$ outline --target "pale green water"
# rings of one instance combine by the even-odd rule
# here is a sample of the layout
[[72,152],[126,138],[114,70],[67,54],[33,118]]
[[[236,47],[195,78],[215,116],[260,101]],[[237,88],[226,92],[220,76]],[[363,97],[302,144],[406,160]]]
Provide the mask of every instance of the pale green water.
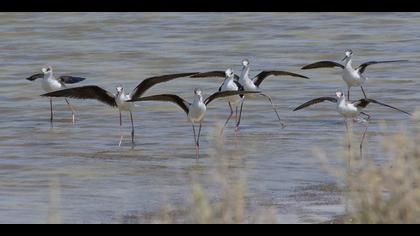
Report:
[[[116,111],[95,101],[71,100],[77,110],[77,124],[70,125],[70,114],[64,102],[58,99],[55,104],[56,123],[54,129],[50,129],[48,100],[39,96],[43,92],[39,83],[31,83],[23,78],[39,71],[46,64],[51,64],[58,74],[72,74],[88,77],[80,85],[97,84],[113,92],[118,84],[132,90],[144,78],[166,73],[217,70],[231,67],[239,73],[241,59],[250,58],[252,65],[252,75],[262,70],[279,69],[300,73],[312,77],[310,81],[275,77],[267,79],[262,86],[278,106],[281,116],[287,120],[288,127],[282,131],[270,106],[262,100],[247,103],[237,147],[233,144],[233,127],[226,128],[225,147],[227,152],[237,149],[244,149],[245,164],[248,168],[249,191],[248,198],[256,205],[269,203],[277,207],[281,222],[301,223],[328,220],[344,211],[343,205],[336,201],[336,196],[323,196],[328,201],[319,201],[299,197],[299,189],[314,185],[332,184],[334,180],[318,165],[312,151],[316,146],[334,156],[338,152],[344,127],[330,103],[303,112],[292,113],[293,108],[312,98],[333,95],[338,88],[346,89],[336,69],[301,71],[300,66],[319,60],[340,60],[346,48],[353,48],[355,65],[370,60],[409,59],[411,63],[372,66],[366,71],[371,79],[366,84],[366,90],[371,97],[411,111],[419,104],[418,56],[420,52],[420,14],[402,13],[359,13],[355,14],[315,13],[80,13],[1,13],[0,18],[0,112],[0,223],[41,223],[47,220],[51,179],[59,179],[61,186],[58,206],[62,222],[71,223],[115,222],[123,216],[139,212],[152,212],[158,210],[163,202],[181,203],[189,189],[190,173],[201,174],[205,180],[211,175],[215,161],[208,155],[212,130],[226,119],[228,108],[220,101],[214,103],[208,111],[201,146],[203,159],[196,164],[190,124],[178,108],[164,104],[141,104],[135,115],[137,147],[131,151],[129,139],[125,140],[123,148],[118,149],[118,115]],[[383,135],[411,127],[408,119],[400,114],[372,105],[368,110],[373,116],[367,150],[370,159],[381,160],[380,141]],[[148,94],[166,92],[177,93],[190,100],[193,88],[200,87],[207,95],[217,90],[223,79],[210,78],[202,80],[182,79],[151,89]],[[378,125],[382,118],[388,122],[388,131],[382,131]],[[125,134],[129,137],[129,119],[125,114]],[[353,95],[360,96],[360,91],[354,88]]]

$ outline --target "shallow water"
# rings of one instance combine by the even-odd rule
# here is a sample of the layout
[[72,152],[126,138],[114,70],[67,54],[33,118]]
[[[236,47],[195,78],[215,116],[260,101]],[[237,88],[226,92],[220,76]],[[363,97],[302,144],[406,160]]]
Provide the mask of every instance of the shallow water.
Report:
[[[38,96],[43,93],[39,81],[32,83],[24,79],[40,70],[46,64],[52,65],[57,74],[70,74],[89,78],[78,85],[96,84],[114,92],[117,85],[124,85],[129,91],[145,78],[166,73],[233,69],[239,73],[241,59],[250,58],[253,75],[262,70],[280,69],[299,73],[312,77],[309,81],[285,77],[267,79],[262,86],[265,92],[271,95],[288,127],[282,130],[268,103],[264,99],[246,102],[241,130],[235,145],[232,124],[225,131],[224,146],[226,154],[238,149],[245,162],[239,162],[235,168],[248,170],[248,197],[256,206],[268,204],[277,208],[279,221],[289,223],[308,223],[325,221],[344,213],[344,206],[337,193],[321,192],[310,198],[304,194],[317,186],[336,184],[336,180],[322,169],[313,153],[314,147],[323,150],[332,157],[331,164],[342,162],[340,154],[344,125],[331,104],[323,104],[301,112],[292,112],[293,108],[312,98],[333,95],[337,89],[346,89],[338,71],[333,69],[301,71],[300,66],[319,60],[340,60],[346,48],[353,48],[355,65],[370,60],[409,59],[408,63],[370,66],[367,71],[370,78],[365,87],[369,96],[413,112],[420,100],[417,62],[420,51],[420,14],[412,13],[109,13],[1,13],[0,18],[0,59],[2,67],[0,71],[0,223],[45,223],[53,208],[58,211],[60,221],[67,223],[117,223],[125,215],[158,211],[164,202],[182,204],[190,188],[190,175],[195,172],[209,182],[215,166],[215,160],[211,155],[217,130],[228,115],[228,109],[223,101],[214,102],[208,110],[201,145],[202,159],[196,163],[191,128],[181,110],[169,104],[155,103],[140,104],[134,115],[136,128],[136,146],[131,150],[129,117],[124,113],[124,128],[125,138],[122,149],[117,147],[119,136],[118,112],[95,101],[70,100],[77,110],[76,125],[70,123],[70,114],[63,100],[55,99],[55,124],[50,128],[48,99]],[[388,109],[372,105],[368,110],[373,116],[368,135],[367,154],[369,159],[382,161],[382,152],[380,141],[384,135],[410,128],[412,124],[405,116]],[[200,87],[207,96],[215,91],[223,81],[219,78],[181,79],[155,87],[146,94],[177,93],[189,101],[192,97],[193,88]],[[353,88],[353,98],[361,95],[359,89]],[[356,135],[360,134],[362,127],[355,126]],[[380,124],[383,119],[388,127],[384,130]],[[60,192],[50,191],[57,184]]]

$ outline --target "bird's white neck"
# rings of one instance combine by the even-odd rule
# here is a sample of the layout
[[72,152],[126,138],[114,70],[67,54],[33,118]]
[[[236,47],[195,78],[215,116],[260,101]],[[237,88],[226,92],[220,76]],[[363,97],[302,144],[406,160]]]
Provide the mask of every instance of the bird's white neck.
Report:
[[48,80],[46,79],[52,79],[53,77],[53,73],[51,72],[47,72],[49,73],[44,73],[44,79]]
[[352,57],[347,57],[345,61],[345,63],[344,63],[346,68],[352,68]]
[[244,66],[242,70],[241,75],[239,80],[244,80],[249,79],[249,66]]
[[124,91],[122,91],[116,94],[118,95],[116,97],[119,99],[124,99],[126,96]]
[[344,94],[343,96],[341,96],[338,100],[338,105],[342,105],[346,103],[346,98]]
[[197,93],[194,97],[194,99],[193,103],[195,104],[199,103],[203,103],[203,99],[202,95],[197,95]]

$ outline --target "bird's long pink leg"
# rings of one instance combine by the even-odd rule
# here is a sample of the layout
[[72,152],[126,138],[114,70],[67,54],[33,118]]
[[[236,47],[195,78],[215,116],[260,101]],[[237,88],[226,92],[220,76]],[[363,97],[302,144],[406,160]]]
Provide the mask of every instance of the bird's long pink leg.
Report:
[[120,134],[121,136],[120,137],[119,146],[120,148],[123,140],[122,127],[122,115],[120,111],[119,115],[120,121],[120,126],[119,131],[120,129]]
[[[236,104],[236,109],[235,118],[237,124],[238,122],[238,107]],[[234,132],[235,142],[236,140],[238,131],[237,127],[235,127]]]
[[196,153],[196,158],[198,161],[199,156],[199,152],[197,144],[197,140],[196,135],[194,123],[192,125],[193,128],[194,142]]
[[347,97],[348,101],[350,101],[350,89],[352,88],[348,87],[348,99]]
[[365,99],[367,99],[367,96],[364,90],[363,86],[361,86],[361,89],[364,95]]
[[50,98],[50,113],[51,111],[50,116],[50,122],[52,126],[53,120],[53,115],[54,117],[53,110],[53,105],[52,98]]
[[69,102],[67,98],[65,100],[72,113],[72,123],[75,124],[75,110],[71,104]]
[[202,126],[202,122],[200,122],[199,130],[197,138],[197,144],[196,144],[198,152],[197,153],[197,160],[199,159],[200,145],[200,138]]
[[362,114],[366,116],[367,116],[367,124],[364,131],[361,142],[360,147],[360,154],[362,160],[363,158],[363,144],[366,137],[366,134],[369,126],[369,122],[371,118],[372,117],[368,114],[363,112],[360,114]]
[[233,115],[233,110],[230,102],[228,102],[228,103],[230,110],[230,114],[225,123],[220,133],[220,136],[222,136],[225,128],[227,125],[229,121]]
[[243,108],[245,97],[244,97],[241,102],[241,108],[240,106],[239,116],[236,127],[235,128],[235,132],[238,132],[239,130],[239,128],[241,120]]
[[273,103],[271,97],[265,94],[260,93],[262,94],[259,95],[266,97],[272,106],[272,107],[278,118],[278,120],[279,120],[282,127],[283,128],[287,127],[286,126],[285,123],[283,123],[278,113],[278,112]]
[[238,107],[236,104],[236,109],[235,118],[236,124],[238,121]]
[[133,147],[135,143],[134,140],[134,131],[135,133],[134,128],[134,124],[132,112],[130,110],[130,115],[132,127],[132,133],[131,131],[132,141],[132,142]]

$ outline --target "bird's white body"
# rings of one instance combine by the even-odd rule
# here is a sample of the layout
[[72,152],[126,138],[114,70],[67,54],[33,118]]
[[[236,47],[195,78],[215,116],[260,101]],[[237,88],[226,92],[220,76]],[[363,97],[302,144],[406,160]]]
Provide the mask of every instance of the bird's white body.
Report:
[[355,70],[352,66],[352,61],[351,57],[347,57],[345,63],[344,68],[342,73],[342,77],[343,79],[346,83],[348,87],[349,88],[357,86],[362,86],[366,80],[367,78],[363,76],[363,75],[359,73],[359,70]]
[[[260,90],[249,77],[249,72],[250,70],[248,62],[244,63],[243,61],[243,69],[241,73],[240,77],[238,81],[244,88],[244,91],[251,91],[253,92],[258,91]],[[246,98],[252,97],[256,95],[250,94],[246,94],[245,97]]]
[[115,100],[119,111],[131,111],[135,108],[135,104],[131,102],[126,102],[132,99],[131,98],[130,94],[125,94],[123,89],[120,90],[117,89],[117,95],[115,96]]
[[47,92],[47,93],[56,91],[64,88],[64,85],[57,80],[55,78],[52,71],[44,73],[44,76],[41,83],[43,90]]
[[346,118],[357,118],[361,111],[353,104],[347,101],[344,95],[342,95],[342,96],[338,98],[337,106],[337,110],[339,114]]
[[[232,76],[227,78],[226,78],[224,82],[221,87],[221,92],[228,91],[238,91],[239,89],[237,85],[234,80],[234,76]],[[236,104],[242,99],[237,95],[233,96],[229,96],[225,98],[225,101],[229,102],[232,104]]]
[[201,92],[200,94],[196,94],[192,103],[189,108],[188,119],[193,123],[198,123],[202,121],[204,117],[206,110],[206,106],[203,101],[203,96],[202,98]]

